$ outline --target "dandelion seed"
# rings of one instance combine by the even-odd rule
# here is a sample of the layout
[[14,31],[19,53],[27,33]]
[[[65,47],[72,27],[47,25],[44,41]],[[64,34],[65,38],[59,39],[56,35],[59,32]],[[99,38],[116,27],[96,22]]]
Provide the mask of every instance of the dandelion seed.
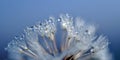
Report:
[[[94,25],[89,25],[85,24],[85,22],[79,18],[76,18],[74,21],[73,17],[72,17],[67,14],[63,15],[60,15],[60,18],[56,19],[54,17],[50,17],[47,21],[46,19],[45,22],[39,22],[41,23],[34,25],[36,26],[28,27],[24,30],[24,35],[23,33],[21,37],[14,37],[16,38],[9,43],[7,48],[4,49],[7,50],[9,54],[9,59],[14,60],[90,60],[94,59],[99,60],[112,60],[110,59],[111,57],[108,48],[109,43],[107,39],[103,36],[96,37],[95,33],[95,29],[96,30]],[[57,27],[58,24],[56,23],[60,22],[60,26],[62,27]],[[60,36],[58,37],[63,36],[61,40],[56,37]],[[58,35],[58,32],[60,32],[59,28],[60,30],[61,28],[61,34],[59,33]],[[60,40],[61,42],[61,44],[59,45],[60,42],[57,41]],[[57,21],[59,22],[56,22]],[[61,47],[58,47],[59,46]]]

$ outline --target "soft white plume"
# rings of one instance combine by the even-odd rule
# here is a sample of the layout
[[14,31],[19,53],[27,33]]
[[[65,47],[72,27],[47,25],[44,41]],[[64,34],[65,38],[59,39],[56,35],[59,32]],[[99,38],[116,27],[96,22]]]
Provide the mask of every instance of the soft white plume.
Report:
[[[8,51],[9,55],[9,59],[14,60],[111,60],[111,53],[110,55],[108,47],[109,43],[107,38],[101,35],[99,36],[95,35],[96,30],[94,25],[89,25],[84,22],[84,21],[79,18],[74,18],[70,16],[67,14],[63,15],[59,15],[61,16],[57,19],[56,19],[53,17],[51,17],[43,22],[41,22],[31,27],[27,27],[24,31],[23,35],[22,35],[19,37],[15,37],[15,39],[11,41],[6,49]],[[57,36],[61,37],[60,44],[61,45],[57,44],[59,39],[55,36]],[[59,33],[60,32],[62,33]]]

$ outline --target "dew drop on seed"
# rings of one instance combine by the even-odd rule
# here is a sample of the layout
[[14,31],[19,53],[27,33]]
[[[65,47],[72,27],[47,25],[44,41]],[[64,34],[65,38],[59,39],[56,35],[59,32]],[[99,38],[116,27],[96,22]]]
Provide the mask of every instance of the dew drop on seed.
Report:
[[58,22],[61,22],[61,18],[60,19],[59,17]]

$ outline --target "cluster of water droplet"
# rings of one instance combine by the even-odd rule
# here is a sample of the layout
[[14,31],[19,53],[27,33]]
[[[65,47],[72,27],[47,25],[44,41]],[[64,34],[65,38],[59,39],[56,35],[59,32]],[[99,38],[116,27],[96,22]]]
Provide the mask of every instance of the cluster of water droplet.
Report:
[[[56,60],[68,59],[82,59],[84,60],[93,58],[95,54],[96,56],[97,55],[99,51],[103,51],[107,49],[108,45],[108,40],[103,36],[99,36],[98,38],[95,34],[95,26],[93,25],[89,25],[85,24],[85,22],[79,18],[75,18],[71,17],[67,14],[63,15],[60,15],[59,19],[54,19],[56,18],[50,17],[49,19],[39,23],[31,27],[27,27],[24,31],[25,31],[23,35],[21,37],[17,37],[9,43],[7,48],[5,49],[8,51],[10,58],[10,59],[17,60],[23,60],[21,59],[30,60]],[[62,33],[61,36],[63,35],[61,42],[60,49],[58,49],[56,41],[57,41],[56,34],[58,30],[59,32],[58,28],[60,28],[62,29]],[[103,59],[102,56],[101,57],[97,57],[98,58],[102,60],[105,60],[107,57]],[[59,27],[57,25],[59,22],[61,27]],[[68,57],[71,56],[73,57]],[[95,55],[95,59],[96,57]],[[14,57],[15,56],[17,57]]]

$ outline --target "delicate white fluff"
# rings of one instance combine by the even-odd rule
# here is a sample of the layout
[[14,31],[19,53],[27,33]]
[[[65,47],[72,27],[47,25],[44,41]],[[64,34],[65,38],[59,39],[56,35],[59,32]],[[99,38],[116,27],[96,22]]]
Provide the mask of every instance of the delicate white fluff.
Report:
[[[94,60],[92,59],[99,60],[111,60],[111,54],[109,52],[108,45],[109,43],[107,38],[101,35],[99,36],[95,35],[96,30],[94,25],[91,25],[85,24],[85,22],[79,18],[75,18],[75,19],[67,14],[60,15],[59,19],[55,19],[54,17],[51,17],[43,22],[41,22],[31,27],[27,27],[24,31],[23,35],[22,35],[19,37],[15,37],[15,39],[11,41],[6,49],[8,51],[9,55],[8,54],[9,59],[14,60],[72,60]],[[58,39],[59,40],[61,41],[58,42]],[[57,38],[60,37],[61,39]],[[60,45],[58,44],[59,43],[60,43]]]

